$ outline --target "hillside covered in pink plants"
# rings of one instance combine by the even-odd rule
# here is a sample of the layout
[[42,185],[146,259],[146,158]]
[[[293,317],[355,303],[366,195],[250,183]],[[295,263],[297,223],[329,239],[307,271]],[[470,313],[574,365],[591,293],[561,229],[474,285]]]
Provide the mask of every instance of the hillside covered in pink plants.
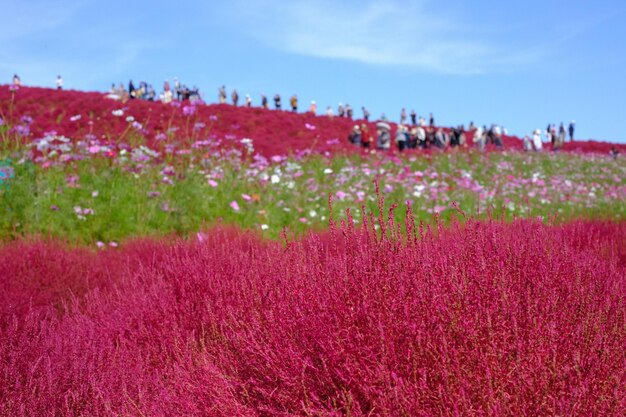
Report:
[[626,279],[626,229],[623,224],[576,222],[555,227],[533,221],[503,222],[470,222],[447,229],[427,229],[408,223],[408,234],[401,233],[394,222],[380,222],[384,235],[377,234],[370,221],[356,229],[349,223],[299,241],[270,242],[233,230],[210,230],[201,242],[139,240],[117,250],[97,254],[83,249],[68,249],[56,243],[25,242],[0,249],[0,414],[8,416],[172,416],[416,416],[449,415],[618,416],[625,412]]
[[[20,131],[33,140],[53,132],[75,140],[89,139],[93,142],[109,146],[113,144],[123,144],[139,137],[150,147],[158,147],[157,142],[175,142],[182,144],[201,146],[208,139],[221,141],[221,146],[241,148],[241,139],[253,139],[255,151],[267,157],[309,151],[316,153],[333,152],[359,152],[346,139],[355,121],[346,118],[319,116],[308,113],[295,114],[291,112],[213,104],[208,105],[174,101],[170,104],[140,100],[130,100],[124,103],[106,98],[104,94],[95,92],[63,91],[32,87],[23,87],[11,92],[8,86],[0,86],[0,99],[5,120],[16,126],[22,126]],[[562,150],[578,152],[591,152],[607,154],[613,146],[625,153],[626,145],[592,141],[566,142]],[[503,141],[506,149],[522,149],[522,142],[518,137],[504,136]],[[371,133],[375,131],[374,123],[370,123]]]

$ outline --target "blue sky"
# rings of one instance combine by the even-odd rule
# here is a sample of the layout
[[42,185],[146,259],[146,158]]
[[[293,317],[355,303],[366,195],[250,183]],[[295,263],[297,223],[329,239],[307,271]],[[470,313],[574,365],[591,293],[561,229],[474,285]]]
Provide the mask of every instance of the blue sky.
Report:
[[160,92],[163,81],[177,76],[186,84],[199,86],[207,101],[215,102],[219,85],[238,89],[240,95],[250,93],[256,105],[262,92],[270,96],[278,92],[285,98],[297,92],[302,106],[316,99],[319,111],[346,101],[358,110],[364,104],[376,118],[382,113],[396,121],[403,106],[424,116],[433,111],[438,124],[499,123],[520,136],[552,123],[577,121],[577,137],[626,142],[624,126],[626,86],[626,1],[536,0],[501,2],[482,0],[429,1],[358,0],[346,1],[260,1],[194,2],[185,0],[162,2],[68,0],[2,0],[3,22],[0,26],[0,81],[9,82],[14,72],[19,74],[26,85],[53,86],[57,73],[63,76],[67,88],[106,91],[112,83],[147,80]]

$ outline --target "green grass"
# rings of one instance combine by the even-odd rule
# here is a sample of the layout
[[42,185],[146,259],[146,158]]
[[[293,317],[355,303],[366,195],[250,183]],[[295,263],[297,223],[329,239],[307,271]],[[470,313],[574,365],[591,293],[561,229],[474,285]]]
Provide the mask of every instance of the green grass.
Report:
[[[454,201],[469,214],[485,215],[487,209],[494,208],[498,215],[505,206],[505,218],[536,216],[557,216],[562,219],[585,217],[625,219],[626,167],[623,161],[591,156],[506,153],[479,154],[475,153],[446,153],[429,156],[413,156],[399,160],[380,157],[340,156],[332,158],[314,157],[299,161],[292,160],[256,171],[252,165],[230,158],[197,159],[193,155],[176,161],[175,175],[168,175],[174,185],[164,184],[162,170],[166,164],[153,161],[140,164],[124,158],[113,161],[99,158],[54,165],[45,169],[31,162],[11,163],[15,176],[0,186],[0,241],[30,236],[50,236],[80,243],[120,241],[131,237],[176,234],[186,236],[219,222],[260,230],[263,224],[267,237],[277,237],[284,226],[296,233],[328,226],[328,194],[334,194],[334,216],[339,219],[349,206],[358,222],[362,203],[370,210],[377,211],[373,180],[378,179],[381,191],[388,204],[410,201],[418,220],[433,221],[433,207],[447,208]],[[483,194],[459,185],[464,175],[468,175],[483,188]],[[444,222],[456,215],[456,211],[448,208],[440,214]],[[80,216],[75,213],[75,207],[91,209],[95,213]],[[425,173],[422,181],[414,182],[416,170]],[[364,202],[355,201],[359,192],[365,194]],[[236,200],[241,210],[235,211],[230,206]],[[401,221],[405,210],[399,207],[397,213]],[[218,182],[217,188],[208,184],[210,178]],[[280,181],[272,184],[271,175],[277,175]],[[337,197],[337,191],[347,194],[343,200]],[[252,197],[250,201],[243,200],[243,193]],[[78,178],[74,185],[70,180],[73,175]],[[369,175],[362,168],[376,171]],[[430,193],[431,188],[439,191],[434,195]],[[536,183],[529,182],[535,176]]]

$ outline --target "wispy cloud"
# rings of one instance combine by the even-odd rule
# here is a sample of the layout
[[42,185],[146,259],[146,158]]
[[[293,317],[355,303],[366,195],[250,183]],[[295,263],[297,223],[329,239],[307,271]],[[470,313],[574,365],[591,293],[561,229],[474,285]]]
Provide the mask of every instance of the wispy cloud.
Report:
[[391,0],[365,1],[346,3],[323,1],[293,0],[287,3],[274,0],[268,0],[252,5],[235,2],[238,16],[243,19],[249,35],[273,47],[289,52],[316,57],[351,60],[370,64],[398,66],[437,72],[467,74],[485,72],[489,69],[505,68],[534,61],[537,53],[512,53],[499,49],[495,43],[476,35],[470,26],[459,19],[442,13],[436,14],[428,10],[426,1],[415,1],[408,5]]

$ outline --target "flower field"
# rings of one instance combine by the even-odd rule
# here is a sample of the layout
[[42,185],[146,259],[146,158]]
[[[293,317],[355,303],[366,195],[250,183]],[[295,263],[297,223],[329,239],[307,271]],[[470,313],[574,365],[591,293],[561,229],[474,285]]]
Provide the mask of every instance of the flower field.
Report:
[[0,416],[238,416],[625,415],[626,403],[626,160],[607,155],[612,144],[588,141],[569,143],[559,152],[523,153],[520,139],[505,136],[505,150],[454,149],[445,151],[369,152],[347,143],[351,120],[233,106],[108,100],[100,93],[0,87]]

